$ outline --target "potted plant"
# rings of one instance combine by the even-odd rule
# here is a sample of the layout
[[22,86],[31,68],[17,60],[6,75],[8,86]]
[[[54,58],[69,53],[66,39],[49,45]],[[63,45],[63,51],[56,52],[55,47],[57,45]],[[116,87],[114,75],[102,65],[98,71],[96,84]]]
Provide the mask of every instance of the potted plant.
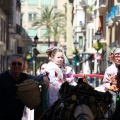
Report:
[[93,5],[88,5],[86,11],[86,12],[90,14],[91,13],[93,12]]

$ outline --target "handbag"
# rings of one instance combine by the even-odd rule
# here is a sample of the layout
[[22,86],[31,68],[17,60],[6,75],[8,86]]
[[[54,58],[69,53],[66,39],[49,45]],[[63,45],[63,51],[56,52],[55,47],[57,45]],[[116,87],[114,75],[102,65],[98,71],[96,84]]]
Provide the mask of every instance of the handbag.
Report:
[[36,82],[36,81],[32,79],[28,79],[19,84],[16,84],[17,88],[17,96],[19,100],[20,98],[20,101],[26,105],[26,106],[32,110],[33,109],[39,105],[40,105],[41,99],[41,93],[39,87],[39,86]]

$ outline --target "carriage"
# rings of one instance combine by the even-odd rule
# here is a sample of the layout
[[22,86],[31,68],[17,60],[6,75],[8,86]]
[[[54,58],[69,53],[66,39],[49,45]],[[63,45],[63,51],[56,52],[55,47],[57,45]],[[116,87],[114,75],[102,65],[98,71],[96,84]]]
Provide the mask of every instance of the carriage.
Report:
[[112,102],[112,96],[108,91],[106,92],[105,93],[96,91],[93,87],[85,82],[84,83],[82,78],[79,78],[76,86],[72,86],[67,83],[68,82],[63,83],[59,91],[59,95],[60,95],[59,99],[48,109],[44,112],[44,114],[38,119],[41,120],[106,120],[110,119],[111,116],[109,114],[113,115],[109,112],[113,112],[111,111],[110,110],[110,106]]

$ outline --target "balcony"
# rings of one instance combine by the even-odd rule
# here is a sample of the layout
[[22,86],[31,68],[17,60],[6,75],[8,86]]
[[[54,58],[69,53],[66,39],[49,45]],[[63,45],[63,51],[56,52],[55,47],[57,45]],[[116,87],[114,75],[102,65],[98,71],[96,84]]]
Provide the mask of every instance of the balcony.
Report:
[[84,8],[86,8],[88,5],[88,0],[81,0],[80,5]]
[[109,0],[99,0],[99,10],[101,13],[105,13],[107,11],[108,1]]
[[10,25],[9,23],[9,34],[10,32],[11,36],[15,36],[13,37],[19,39],[19,38],[21,34],[21,25],[20,27],[17,23],[15,28],[12,24]]
[[16,25],[16,33],[20,35],[21,35],[21,26],[17,24]]
[[86,32],[86,26],[84,25],[81,26],[81,31],[82,33]]
[[73,3],[74,0],[69,0],[70,3]]
[[88,14],[87,17],[87,23],[93,22],[94,20],[94,15],[92,14]]
[[14,0],[0,0],[0,7],[5,13],[9,15],[10,13],[11,15],[12,9],[12,1]]

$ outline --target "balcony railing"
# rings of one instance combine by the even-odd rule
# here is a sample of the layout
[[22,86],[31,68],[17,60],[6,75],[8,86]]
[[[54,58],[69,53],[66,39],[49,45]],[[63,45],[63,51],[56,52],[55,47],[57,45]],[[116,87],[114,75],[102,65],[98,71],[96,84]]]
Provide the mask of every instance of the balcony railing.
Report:
[[70,3],[73,3],[74,0],[69,0]]
[[107,10],[108,0],[99,0],[99,9],[101,12],[105,12]]
[[81,2],[80,3],[82,7],[87,7],[88,5],[88,0],[81,0]]
[[89,84],[95,87],[97,87],[101,85],[102,84],[102,80],[104,76],[105,75],[95,74],[74,74],[73,76],[77,78],[78,76],[78,78],[81,77],[85,76]]
[[94,20],[94,15],[90,14],[92,15],[87,16],[87,22],[90,23],[88,22],[93,22]]
[[108,5],[108,0],[99,0],[99,6],[102,7],[102,6],[105,7]]
[[21,26],[17,24],[16,25],[16,33],[20,35],[21,33]]

